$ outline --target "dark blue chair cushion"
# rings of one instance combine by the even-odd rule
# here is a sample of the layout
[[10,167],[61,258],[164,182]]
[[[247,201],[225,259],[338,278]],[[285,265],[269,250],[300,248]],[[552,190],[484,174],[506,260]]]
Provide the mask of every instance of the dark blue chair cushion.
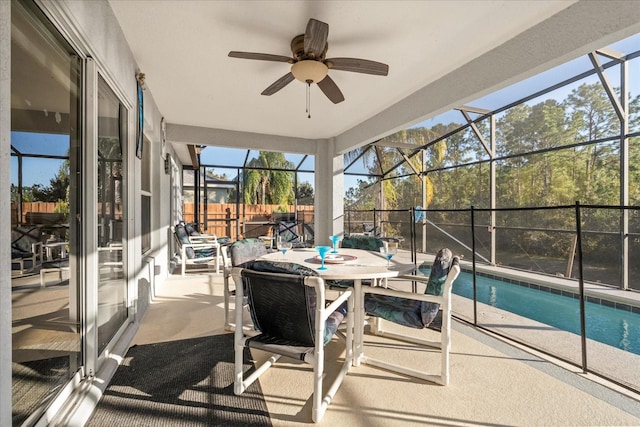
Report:
[[191,224],[189,224],[185,223],[184,226],[185,230],[189,236],[196,236],[200,235],[200,232]]
[[[189,234],[186,230],[184,223],[180,223],[175,226],[175,233],[177,238],[181,245],[190,244]],[[192,259],[196,257],[196,254],[193,248],[186,248],[185,252],[188,259]]]
[[[204,248],[199,248],[195,249],[188,246],[185,251],[186,255],[188,259],[192,260],[200,258],[210,258],[216,256],[216,249],[212,247]],[[191,243],[189,236],[188,227],[194,228],[191,226],[189,226],[181,222],[175,226],[175,233],[177,238],[181,245]],[[202,262],[207,262],[207,260],[203,260]]]
[[[294,275],[303,277],[308,276],[318,276],[317,271],[295,263],[289,262],[279,262],[263,260],[248,261],[243,267],[255,271]],[[347,314],[347,304],[345,302],[327,318],[325,325],[324,336],[324,345],[330,342],[337,329]],[[314,318],[314,314],[316,307],[316,294],[314,289],[309,287],[305,286],[306,299],[308,310],[309,327],[312,335],[315,327]],[[282,294],[274,294],[272,298],[283,298]]]
[[[427,327],[437,316],[440,306],[438,303],[419,301],[404,298],[385,295],[369,294],[365,294],[364,301],[365,312],[371,315],[385,319],[401,325],[421,329]],[[442,248],[437,254],[431,269],[425,293],[433,295],[442,295],[443,287],[446,280],[453,261],[453,257],[451,251],[446,248]]]
[[33,256],[33,253],[23,252],[12,248],[11,251],[11,258],[14,259],[27,258]]
[[360,249],[372,251],[379,251],[379,248],[383,246],[383,241],[380,239],[375,237],[367,236],[352,235],[344,237],[341,243],[341,248],[347,248]]

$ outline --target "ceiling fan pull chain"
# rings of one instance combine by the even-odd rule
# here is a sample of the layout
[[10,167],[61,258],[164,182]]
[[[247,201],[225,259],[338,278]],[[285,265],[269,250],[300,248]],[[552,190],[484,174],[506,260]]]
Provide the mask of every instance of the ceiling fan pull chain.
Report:
[[309,81],[307,81],[306,96],[306,111],[308,115],[309,120],[310,118],[310,86],[311,82]]

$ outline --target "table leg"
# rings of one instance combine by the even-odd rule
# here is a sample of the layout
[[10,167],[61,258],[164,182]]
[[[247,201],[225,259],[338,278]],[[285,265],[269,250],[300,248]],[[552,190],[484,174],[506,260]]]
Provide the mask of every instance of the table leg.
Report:
[[220,268],[219,270],[220,264],[221,250],[221,246],[219,243],[218,246],[216,248],[216,261],[215,259],[216,274],[218,274],[220,270]]

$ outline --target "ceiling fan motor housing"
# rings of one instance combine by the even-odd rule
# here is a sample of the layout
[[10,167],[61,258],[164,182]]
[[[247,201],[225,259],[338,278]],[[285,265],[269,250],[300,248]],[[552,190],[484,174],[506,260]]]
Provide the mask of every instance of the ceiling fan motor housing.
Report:
[[291,42],[291,48],[292,56],[299,61],[303,60],[308,59],[324,60],[328,49],[328,43],[326,43],[323,51],[320,56],[321,57],[316,57],[314,53],[305,54],[304,45],[305,34],[300,34],[293,38]]

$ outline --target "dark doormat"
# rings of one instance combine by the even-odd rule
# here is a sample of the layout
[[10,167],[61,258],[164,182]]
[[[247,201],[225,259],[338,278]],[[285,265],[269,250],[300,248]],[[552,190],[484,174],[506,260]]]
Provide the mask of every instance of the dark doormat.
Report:
[[[96,409],[86,426],[92,427],[103,426],[258,426],[272,426],[259,383],[255,382],[240,397],[233,394],[234,364],[233,333],[199,338],[135,346],[129,349],[123,362],[118,368]],[[251,360],[246,352],[244,360]],[[251,366],[246,364],[245,370]]]
[[[12,425],[17,426],[22,424],[30,415],[48,404],[68,381],[70,376],[70,355],[12,363]],[[17,349],[17,352],[27,352],[30,350]]]

